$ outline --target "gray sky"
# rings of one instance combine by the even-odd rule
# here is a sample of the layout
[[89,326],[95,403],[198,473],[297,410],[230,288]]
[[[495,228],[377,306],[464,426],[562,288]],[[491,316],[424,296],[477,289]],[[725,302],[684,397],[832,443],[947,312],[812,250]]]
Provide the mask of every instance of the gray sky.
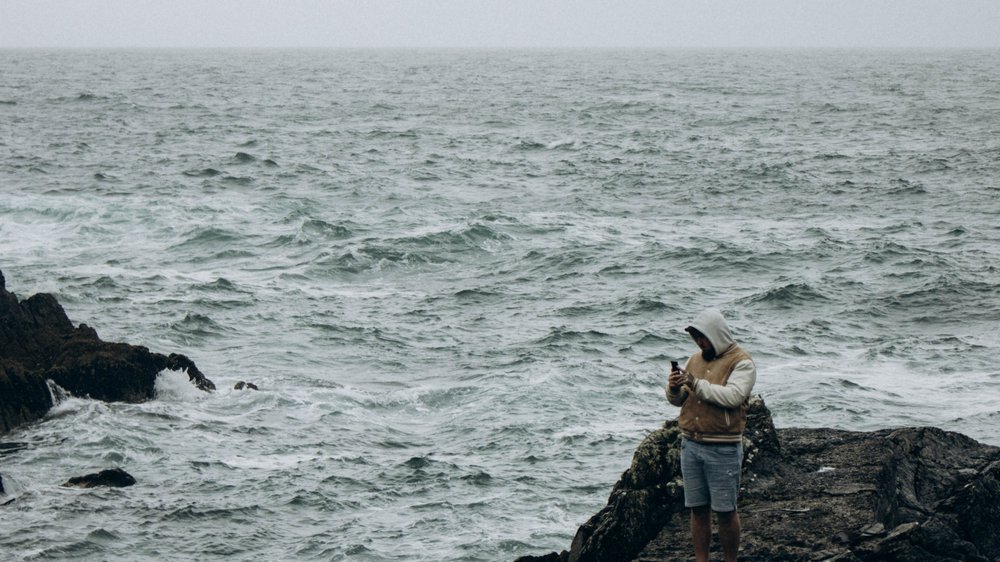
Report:
[[1000,0],[0,0],[0,47],[835,47],[1000,47]]

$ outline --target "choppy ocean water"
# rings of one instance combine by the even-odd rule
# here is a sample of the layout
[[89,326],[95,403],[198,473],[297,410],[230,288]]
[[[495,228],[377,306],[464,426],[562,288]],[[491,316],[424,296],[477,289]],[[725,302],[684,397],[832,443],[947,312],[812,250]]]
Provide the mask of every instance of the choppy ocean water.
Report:
[[[567,547],[578,525],[599,510],[642,436],[676,413],[662,398],[667,364],[693,349],[681,327],[704,306],[721,307],[759,366],[758,386],[779,425],[861,429],[932,424],[1000,445],[1000,338],[1000,56],[990,51],[0,51],[0,267],[17,295],[53,292],[75,322],[95,326],[102,338],[187,354],[222,390],[202,395],[174,373],[162,374],[157,401],[134,405],[66,399],[43,421],[4,435],[0,471],[14,503],[0,508],[0,553],[5,559],[182,560],[500,560]],[[137,477],[138,485],[120,491],[59,488],[68,478],[118,465]],[[230,390],[238,379],[256,382],[260,392]]]

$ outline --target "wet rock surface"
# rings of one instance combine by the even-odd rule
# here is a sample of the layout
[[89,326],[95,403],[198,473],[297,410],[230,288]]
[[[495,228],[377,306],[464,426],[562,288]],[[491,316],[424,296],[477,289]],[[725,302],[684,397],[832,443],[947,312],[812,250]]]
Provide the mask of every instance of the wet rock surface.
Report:
[[164,355],[152,352],[142,346],[102,341],[94,329],[84,324],[74,327],[62,307],[51,294],[38,294],[21,301],[6,288],[6,281],[0,271],[0,434],[40,418],[52,407],[52,398],[46,381],[51,380],[73,395],[107,401],[140,402],[154,398],[156,376],[165,369],[185,371],[194,385],[205,391],[214,390],[215,386],[188,357],[177,354]]
[[[763,401],[754,399],[748,419],[740,507],[743,530],[740,559],[746,561],[854,560],[931,561],[959,560],[976,561],[1000,561],[1000,448],[981,444],[961,434],[930,428],[907,428],[869,432],[792,428],[775,430]],[[693,559],[679,466],[679,432],[673,420],[648,435],[634,453],[632,464],[612,490],[607,506],[580,527],[568,551],[540,556],[520,557],[519,561],[668,561]],[[713,536],[713,556],[721,560],[721,549]]]
[[40,419],[53,405],[51,393],[44,378],[33,373],[28,373],[20,364],[4,359],[0,359],[0,435],[22,424]]

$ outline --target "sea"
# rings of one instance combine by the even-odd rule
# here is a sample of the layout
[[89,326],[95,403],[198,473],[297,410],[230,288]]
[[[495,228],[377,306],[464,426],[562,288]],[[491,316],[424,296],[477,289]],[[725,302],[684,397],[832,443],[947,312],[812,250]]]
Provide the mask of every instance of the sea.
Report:
[[[1000,50],[467,50],[0,50],[0,269],[18,297],[53,293],[74,323],[92,325],[102,338],[189,356],[219,389],[199,392],[177,371],[160,373],[155,401],[131,405],[64,396],[45,418],[1,436],[0,557],[5,560],[226,560],[501,561],[568,548],[577,528],[600,509],[644,436],[678,414],[663,397],[669,363],[696,350],[683,328],[704,308],[719,308],[758,366],[757,386],[777,426],[859,430],[932,425],[1000,446]],[[137,478],[132,488],[63,488],[72,477],[118,466]],[[238,381],[253,382],[260,390],[235,390]]]

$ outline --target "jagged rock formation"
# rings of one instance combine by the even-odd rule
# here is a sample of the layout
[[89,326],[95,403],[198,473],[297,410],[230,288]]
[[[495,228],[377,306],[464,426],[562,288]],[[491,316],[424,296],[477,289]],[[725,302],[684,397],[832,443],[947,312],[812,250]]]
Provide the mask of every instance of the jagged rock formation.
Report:
[[21,301],[6,289],[5,280],[0,271],[0,434],[20,425],[39,419],[52,407],[52,399],[46,380],[51,380],[74,395],[108,401],[140,402],[154,398],[156,375],[165,369],[186,371],[193,384],[205,391],[214,390],[215,386],[188,357],[176,354],[164,355],[148,351],[146,347],[101,341],[94,329],[84,324],[75,328],[62,307],[51,294],[38,294]]
[[[745,439],[746,450],[740,504],[743,531],[740,559],[748,562],[818,560],[859,561],[1000,561],[1000,448],[984,445],[962,435],[933,428],[908,428],[867,432],[853,432],[830,429],[774,429],[770,414],[760,399],[752,401]],[[693,556],[679,466],[679,432],[673,419],[646,437],[635,452],[632,464],[612,490],[608,505],[580,528],[569,550],[536,557],[523,557],[518,561],[659,561],[690,560]],[[716,538],[712,551],[721,554]]]

